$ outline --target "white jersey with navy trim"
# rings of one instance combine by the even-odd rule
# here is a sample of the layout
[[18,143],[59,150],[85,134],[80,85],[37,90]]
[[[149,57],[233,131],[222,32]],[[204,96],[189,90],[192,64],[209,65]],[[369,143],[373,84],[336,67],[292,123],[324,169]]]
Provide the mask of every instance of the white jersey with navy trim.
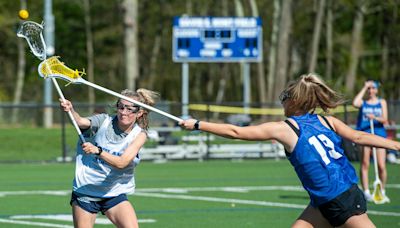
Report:
[[[78,145],[76,160],[76,165],[75,178],[73,182],[73,191],[82,194],[95,197],[104,198],[114,197],[123,194],[133,193],[135,188],[134,169],[139,161],[137,157],[126,167],[122,169],[115,168],[93,154],[86,154],[82,149],[80,145]],[[92,143],[103,148],[103,153],[109,153],[118,156],[122,155],[124,151],[143,129],[142,129],[136,123],[131,132],[124,137],[117,141],[110,139],[110,128],[112,131],[113,125],[113,116],[107,116],[92,139]]]

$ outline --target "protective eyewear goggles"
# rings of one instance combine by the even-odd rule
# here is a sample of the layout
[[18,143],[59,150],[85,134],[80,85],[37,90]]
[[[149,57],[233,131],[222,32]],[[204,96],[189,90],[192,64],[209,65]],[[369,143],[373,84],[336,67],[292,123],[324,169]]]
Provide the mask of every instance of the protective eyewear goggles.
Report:
[[140,106],[130,105],[126,105],[118,102],[116,106],[119,111],[124,112],[122,111],[127,110],[128,113],[136,113],[140,110]]
[[289,93],[286,91],[284,91],[280,94],[279,99],[282,105],[288,98],[289,98],[291,97]]

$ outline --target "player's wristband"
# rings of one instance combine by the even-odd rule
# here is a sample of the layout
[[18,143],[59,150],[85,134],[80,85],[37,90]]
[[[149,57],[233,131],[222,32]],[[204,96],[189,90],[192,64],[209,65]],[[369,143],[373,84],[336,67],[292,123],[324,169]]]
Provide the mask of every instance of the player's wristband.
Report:
[[197,120],[194,125],[194,129],[197,130],[199,130],[199,125],[200,121],[198,120]]
[[98,147],[99,152],[95,154],[98,156],[100,156],[103,151],[103,149],[102,148],[98,146],[97,149]]

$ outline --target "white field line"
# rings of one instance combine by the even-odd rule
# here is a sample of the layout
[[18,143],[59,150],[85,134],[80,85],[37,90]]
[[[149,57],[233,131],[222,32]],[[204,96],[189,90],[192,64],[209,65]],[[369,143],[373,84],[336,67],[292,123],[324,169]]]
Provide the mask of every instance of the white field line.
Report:
[[[45,219],[52,220],[73,222],[72,215],[65,215],[59,214],[61,215],[21,215],[11,216],[10,219],[1,219],[0,217],[0,223],[3,223],[16,224],[34,226],[43,227],[64,228],[72,228],[75,226],[49,223],[27,221],[15,220],[18,219]],[[108,219],[102,218],[97,218],[95,224],[100,224],[107,225],[112,224]],[[153,219],[140,219],[139,218],[138,223],[142,224],[143,223],[153,223],[157,221]]]
[[[216,202],[220,202],[234,204],[239,204],[254,205],[263,206],[280,207],[285,208],[304,209],[307,205],[294,204],[282,203],[262,201],[246,200],[226,198],[209,197],[199,196],[180,195],[172,194],[152,193],[138,192],[134,194],[138,196],[159,198],[174,199],[190,200],[201,201]],[[389,216],[400,217],[400,212],[389,212],[369,210],[368,209],[367,213],[376,215]]]
[[[141,189],[141,188],[136,189],[136,193],[156,192],[177,193],[186,193],[195,191],[198,192],[203,192],[216,191],[246,193],[250,191],[277,191],[275,190],[284,191],[304,191],[303,186],[230,186],[226,187],[187,187],[179,188],[175,187],[159,188],[145,188]],[[0,197],[4,196],[13,195],[44,195],[65,196],[71,194],[71,190],[35,190],[33,191],[0,191]],[[392,188],[396,189],[400,189],[400,184],[387,184],[386,188],[390,189]]]
[[73,228],[73,226],[67,225],[63,225],[47,223],[40,222],[22,221],[15,220],[9,219],[1,219],[0,217],[0,223],[18,224],[25,225],[35,226],[44,227],[64,228]]
[[[242,187],[232,186],[230,187],[195,187],[177,188],[173,187],[169,188],[150,188],[136,189],[136,193],[143,192],[156,192],[179,193],[186,193],[195,191],[198,192],[219,191],[230,192],[239,192],[246,193],[250,191],[271,191],[275,190],[286,191],[305,191],[301,186],[246,186]],[[71,194],[71,190],[59,190],[55,191],[49,190],[37,190],[33,191],[0,191],[0,197],[4,196],[15,195],[48,195],[65,196]]]
[[386,188],[393,188],[400,189],[400,184],[386,184]]
[[[55,215],[50,214],[48,215],[18,215],[10,216],[10,219],[18,219],[16,220],[25,219],[44,219],[48,220],[65,221],[72,222],[73,220],[73,219],[72,215],[68,214],[53,214]],[[96,218],[96,224],[113,224],[106,218]]]
[[0,191],[0,197],[11,195],[46,195],[63,196],[69,195],[71,194],[71,190],[35,190],[33,191]]
[[[157,188],[137,189],[134,194],[140,196],[149,197],[177,199],[192,200],[233,203],[253,205],[267,206],[291,208],[295,208],[302,209],[306,207],[306,205],[290,204],[260,201],[233,199],[229,199],[210,197],[193,196],[169,194],[161,194],[164,193],[187,193],[193,191],[200,192],[217,191],[232,192],[245,193],[251,191],[267,191],[271,190],[290,191],[305,191],[301,186],[244,186],[242,187],[232,186],[230,187],[198,187],[176,188]],[[65,190],[53,191],[48,190],[44,191],[0,191],[0,196],[17,195],[49,195],[62,196],[71,194],[71,190]],[[400,217],[400,213],[396,212],[389,212],[368,210],[368,213],[376,215],[393,216]],[[387,184],[385,188],[393,188],[400,189],[400,184]]]
[[[51,214],[49,215],[15,215],[10,217],[10,219],[44,219],[48,220],[65,221],[72,222],[73,220],[73,218],[71,214]],[[113,223],[109,220],[110,219],[105,218],[97,217],[95,223],[95,224],[99,224],[108,225]],[[152,219],[138,219],[138,222],[141,223],[153,223],[157,221],[153,219]]]
[[299,186],[232,186],[228,187],[197,187],[175,188],[156,188],[138,189],[137,188],[136,193],[155,192],[178,193],[199,192],[219,191],[228,192],[248,193],[250,191],[277,191],[275,190],[284,191],[304,191],[303,187]]
[[195,201],[219,202],[235,204],[243,204],[252,205],[269,206],[282,207],[291,208],[304,209],[307,205],[293,204],[279,203],[263,201],[245,200],[238,199],[224,198],[210,197],[200,196],[178,195],[173,194],[151,193],[135,193],[135,195],[147,197],[163,198],[172,199],[197,200]]

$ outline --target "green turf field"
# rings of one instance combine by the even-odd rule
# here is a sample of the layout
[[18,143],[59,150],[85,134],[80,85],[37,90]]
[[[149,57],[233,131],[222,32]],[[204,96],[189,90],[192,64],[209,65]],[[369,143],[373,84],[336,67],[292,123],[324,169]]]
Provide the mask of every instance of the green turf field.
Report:
[[[170,162],[159,164],[148,162],[142,162],[136,171],[137,193],[129,197],[136,210],[141,227],[175,228],[180,227],[219,227],[289,227],[297,217],[308,202],[307,194],[302,189],[289,163],[285,160],[278,161],[268,160],[250,160],[240,161],[218,160],[205,162],[189,161]],[[71,211],[69,204],[70,191],[74,170],[74,164],[0,164],[0,227],[73,227],[70,218]],[[368,204],[371,218],[378,227],[400,227],[400,165],[394,165],[388,164],[389,182],[387,193],[393,202],[382,205]],[[99,216],[96,227],[113,227],[104,216]]]

